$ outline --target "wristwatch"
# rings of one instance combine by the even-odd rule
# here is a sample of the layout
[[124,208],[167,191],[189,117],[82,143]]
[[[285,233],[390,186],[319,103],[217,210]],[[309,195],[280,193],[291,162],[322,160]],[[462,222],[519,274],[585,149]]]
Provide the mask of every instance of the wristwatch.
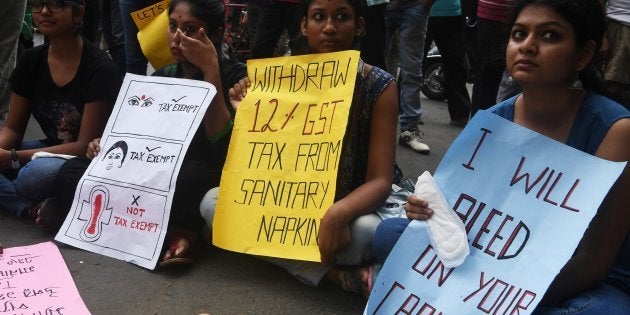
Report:
[[11,151],[12,160],[11,161],[11,168],[14,169],[19,169],[21,165],[20,166],[20,162],[18,158],[17,153],[15,149],[11,149],[10,151]]

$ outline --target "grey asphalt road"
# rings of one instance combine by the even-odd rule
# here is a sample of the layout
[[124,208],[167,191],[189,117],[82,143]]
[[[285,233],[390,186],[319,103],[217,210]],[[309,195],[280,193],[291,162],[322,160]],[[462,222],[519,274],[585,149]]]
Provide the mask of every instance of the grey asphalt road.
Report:
[[[152,271],[121,261],[78,249],[62,244],[58,245],[82,297],[92,314],[253,314],[362,314],[366,300],[358,295],[346,292],[328,283],[316,288],[309,287],[296,280],[281,269],[253,256],[229,252],[207,245],[197,253],[195,266]],[[446,103],[424,99],[424,129],[426,141],[432,149],[430,155],[421,155],[399,144],[397,151],[397,161],[407,178],[415,178],[425,170],[434,171],[442,156],[462,128],[450,126]],[[52,240],[54,235],[44,233],[34,224],[24,222],[0,211],[0,240],[5,248],[29,245]],[[40,137],[41,133],[36,124],[30,123],[27,137]]]

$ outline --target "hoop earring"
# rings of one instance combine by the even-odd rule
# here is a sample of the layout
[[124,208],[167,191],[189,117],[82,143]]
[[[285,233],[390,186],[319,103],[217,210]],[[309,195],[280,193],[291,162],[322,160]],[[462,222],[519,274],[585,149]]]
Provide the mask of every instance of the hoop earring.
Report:
[[583,90],[584,88],[582,81],[579,78],[579,72],[576,72],[575,78],[574,80],[569,87],[569,89],[570,91],[579,92]]

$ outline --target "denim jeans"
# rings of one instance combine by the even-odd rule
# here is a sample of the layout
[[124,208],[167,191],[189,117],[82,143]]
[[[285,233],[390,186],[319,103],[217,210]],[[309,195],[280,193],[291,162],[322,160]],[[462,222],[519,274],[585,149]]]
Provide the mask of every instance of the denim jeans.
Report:
[[[630,307],[630,296],[625,292],[620,289],[605,282],[601,282],[598,286],[590,290],[585,291],[555,306],[538,306],[533,313],[535,315],[568,315],[572,314],[589,315],[608,314],[606,315],[626,314]],[[385,220],[378,225],[373,238],[372,247],[372,252],[376,257],[379,263],[384,263],[387,257],[411,220],[404,218],[393,218]]]
[[[33,160],[25,164],[17,173],[7,171],[0,173],[0,206],[6,210],[19,216],[23,216],[23,211],[31,208],[54,194],[54,181],[61,166],[65,163],[66,159],[47,157]],[[39,148],[46,146],[42,141],[24,141],[19,148],[21,150]]]
[[[122,22],[124,30],[126,63],[126,71],[133,74],[146,75],[147,73],[147,64],[148,62],[141,49],[137,37],[138,30],[130,14],[130,13],[146,7],[152,4],[159,2],[158,0],[119,0],[120,13],[122,17]],[[166,37],[166,29],[164,35]]]
[[604,314],[608,315],[627,314],[630,309],[630,296],[625,292],[616,287],[605,282],[601,282],[597,287],[581,293],[576,296],[565,301],[556,306],[538,306],[533,313],[535,315],[569,315],[573,314],[588,315],[595,315]]
[[[427,26],[428,14],[423,8],[422,4],[419,3],[415,5],[401,10],[385,10],[386,38],[386,52],[391,51],[393,35],[398,30],[398,51],[400,71],[398,80],[400,111],[399,121],[401,126],[401,131],[404,131],[417,128],[417,122],[421,117],[422,113],[420,96],[422,83],[422,63]],[[395,72],[393,68],[389,72]]]

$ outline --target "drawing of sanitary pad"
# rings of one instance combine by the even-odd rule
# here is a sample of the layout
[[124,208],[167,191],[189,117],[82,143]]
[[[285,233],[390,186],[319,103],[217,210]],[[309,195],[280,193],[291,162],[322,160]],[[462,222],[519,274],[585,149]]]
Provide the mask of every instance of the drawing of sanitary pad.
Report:
[[456,267],[463,263],[465,258],[470,253],[465,228],[460,218],[448,204],[441,190],[429,172],[424,172],[418,179],[415,188],[415,195],[425,200],[434,212],[432,216],[427,222],[429,236],[432,246],[445,267],[450,268]]
[[108,225],[112,215],[112,209],[109,205],[109,192],[107,188],[98,184],[97,186],[93,187],[90,193],[90,200],[84,200],[81,204],[81,210],[79,214],[78,220],[85,221],[80,233],[80,238],[85,241],[93,242],[100,238],[102,230],[102,225]]

